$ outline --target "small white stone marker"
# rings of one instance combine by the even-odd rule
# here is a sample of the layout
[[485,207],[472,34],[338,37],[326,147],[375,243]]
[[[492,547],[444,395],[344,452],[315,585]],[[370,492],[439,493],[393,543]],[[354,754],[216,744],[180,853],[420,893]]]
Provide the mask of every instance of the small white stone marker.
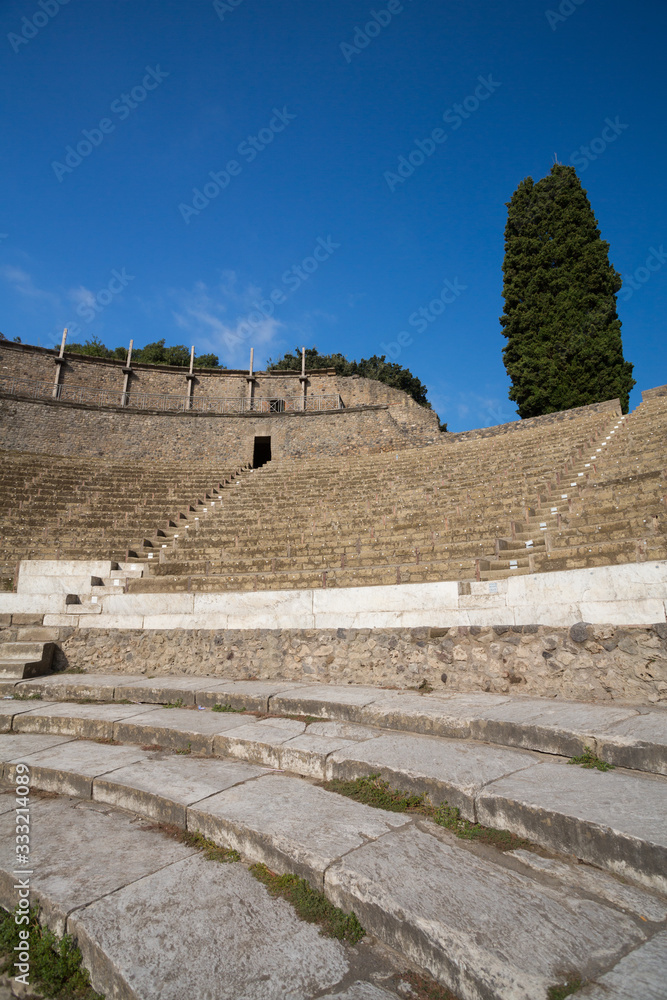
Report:
[[540,525],[540,529],[542,530],[546,530],[547,526],[547,523],[545,522],[541,522]]
[[511,560],[510,563],[510,569],[517,569],[518,567],[518,562],[515,560]]
[[203,510],[203,512],[207,512],[208,510],[208,508],[204,507]]
[[526,548],[532,547],[533,545],[533,540],[528,540],[530,541],[526,541]]
[[583,472],[579,472],[578,475],[579,477],[583,477]]
[[149,553],[148,556],[149,559],[152,559],[153,557],[153,553]]
[[194,520],[197,521],[200,519],[197,517],[195,517]]
[[557,513],[557,507],[552,507],[551,510],[552,513]]
[[120,580],[116,579],[113,582],[115,587],[120,585]]
[[98,601],[98,597],[96,596],[91,596],[91,603],[97,603]]
[[575,486],[577,485],[576,482],[571,482],[571,486]]
[[498,591],[498,587],[497,582],[494,581],[489,583],[489,593],[497,593]]
[[178,538],[179,536],[178,534],[174,534],[173,537],[174,538]]
[[568,497],[568,495],[567,494],[563,494],[562,496],[561,494],[561,499],[567,499]]
[[590,463],[586,463],[585,466],[585,468],[589,468],[590,467]]
[[166,544],[161,544],[163,545],[160,547],[165,548],[168,546]]

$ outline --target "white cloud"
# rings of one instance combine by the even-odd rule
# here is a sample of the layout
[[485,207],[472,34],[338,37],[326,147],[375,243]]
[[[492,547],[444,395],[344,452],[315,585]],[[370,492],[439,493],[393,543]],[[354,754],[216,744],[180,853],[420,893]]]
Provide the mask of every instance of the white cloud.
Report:
[[82,304],[91,307],[95,304],[96,300],[95,294],[84,286],[80,286],[77,288],[71,289],[68,293],[68,298],[76,305]]
[[[240,289],[237,274],[232,271],[224,271],[218,285],[211,289],[203,282],[197,282],[191,290],[173,290],[172,295],[177,304],[172,311],[177,325],[197,338],[201,353],[203,348],[218,353],[224,363],[231,367],[238,367],[246,363],[250,347],[263,348],[262,354],[274,343],[284,325],[272,315],[268,315],[267,303],[259,287],[250,284]],[[263,302],[264,312],[257,306]]]
[[34,283],[31,275],[21,268],[16,266],[6,265],[0,269],[0,274],[5,281],[11,286],[16,293],[27,299],[35,301],[45,301],[57,306],[60,305],[60,298],[52,293],[37,287]]

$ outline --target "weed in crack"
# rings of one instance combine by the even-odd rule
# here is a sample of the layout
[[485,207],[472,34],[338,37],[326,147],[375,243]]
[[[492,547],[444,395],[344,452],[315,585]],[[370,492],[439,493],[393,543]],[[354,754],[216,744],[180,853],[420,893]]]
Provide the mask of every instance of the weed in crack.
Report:
[[454,833],[458,838],[490,845],[502,851],[515,850],[520,848],[529,849],[534,846],[529,841],[509,832],[483,826],[461,818],[459,808],[450,806],[446,801],[435,807],[425,795],[407,795],[393,788],[376,773],[368,776],[346,781],[337,778],[321,784],[324,788],[371,806],[398,812],[412,812],[423,816]]
[[577,992],[581,987],[585,985],[585,981],[576,975],[574,978],[568,978],[567,982],[561,985],[556,985],[549,988],[547,994],[548,1000],[565,1000],[565,998]]
[[603,772],[613,770],[614,766],[602,760],[595,755],[589,746],[585,746],[583,754],[579,756],[572,757],[567,763],[573,765],[578,765],[584,768],[591,769],[595,768]]
[[364,937],[365,931],[354,913],[346,914],[331,903],[324,894],[312,888],[307,881],[291,874],[278,875],[269,870],[265,864],[259,863],[250,866],[250,873],[264,885],[272,896],[280,896],[290,902],[299,917],[306,922],[319,924],[323,935],[345,941],[350,944],[356,944]]
[[[90,987],[89,973],[81,967],[82,954],[70,934],[58,939],[51,931],[41,926],[38,920],[38,910],[35,906],[29,912],[28,939],[30,962],[29,981],[54,1000],[105,1000]],[[15,951],[24,944],[19,935],[19,928],[12,914],[0,909],[0,954],[8,957],[0,967],[0,972],[7,973],[13,966]]]

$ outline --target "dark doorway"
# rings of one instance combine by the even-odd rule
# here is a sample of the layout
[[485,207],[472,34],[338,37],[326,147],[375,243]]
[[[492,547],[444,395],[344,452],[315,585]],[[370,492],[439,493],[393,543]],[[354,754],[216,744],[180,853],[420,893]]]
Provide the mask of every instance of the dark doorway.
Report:
[[271,460],[271,440],[270,436],[260,437],[255,436],[254,441],[253,468],[257,469]]

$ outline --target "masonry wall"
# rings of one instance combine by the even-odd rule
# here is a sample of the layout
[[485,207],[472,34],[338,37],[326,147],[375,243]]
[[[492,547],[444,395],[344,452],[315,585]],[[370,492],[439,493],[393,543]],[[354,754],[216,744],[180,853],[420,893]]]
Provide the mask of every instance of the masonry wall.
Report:
[[444,693],[481,691],[579,700],[652,704],[667,702],[667,624],[643,627],[577,624],[569,628],[531,625],[517,626],[432,628],[280,630],[108,630],[40,627],[41,616],[5,615],[0,625],[0,641],[56,641],[59,645],[54,666],[59,670],[110,673],[215,676],[227,679],[286,679],[307,682],[370,684],[405,689],[425,684]]
[[[404,393],[377,381],[356,376],[346,377],[337,376],[333,371],[308,372],[307,392],[309,396],[340,395],[345,406],[376,405],[404,405],[410,408],[423,409]],[[64,389],[100,389],[121,393],[124,385],[123,362],[119,360],[96,358],[66,353],[61,369],[60,381]],[[0,340],[0,375],[52,384],[55,375],[57,351]],[[187,390],[186,369],[159,365],[133,364],[128,387],[128,405],[132,406],[132,395],[141,393],[162,394],[185,397]],[[193,389],[193,398],[221,398],[239,401],[248,395],[247,372],[196,368]],[[254,395],[263,398],[300,398],[302,391],[299,373],[280,372],[256,372]]]
[[255,436],[271,436],[272,458],[297,458],[327,455],[364,454],[429,444],[441,438],[435,414],[416,405],[343,410],[330,413],[306,412],[234,415],[179,412],[152,413],[56,402],[49,400],[26,400],[0,395],[0,448],[60,455],[99,456],[145,460],[191,461],[203,457],[226,464],[246,464],[252,461]]

